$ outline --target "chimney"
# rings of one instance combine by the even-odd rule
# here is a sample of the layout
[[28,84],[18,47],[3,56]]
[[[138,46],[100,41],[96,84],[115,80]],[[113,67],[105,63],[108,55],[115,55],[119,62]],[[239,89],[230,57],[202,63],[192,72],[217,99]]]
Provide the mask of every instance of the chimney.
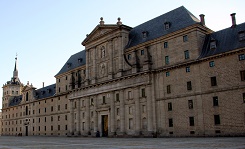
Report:
[[43,83],[43,89],[44,87],[44,81]]
[[234,13],[230,14],[230,15],[232,19],[232,26],[230,27],[235,27],[236,25],[236,18],[235,17],[236,13]]
[[200,16],[201,23],[200,21],[201,25],[205,25],[205,18],[204,20],[205,15],[203,14],[198,15]]

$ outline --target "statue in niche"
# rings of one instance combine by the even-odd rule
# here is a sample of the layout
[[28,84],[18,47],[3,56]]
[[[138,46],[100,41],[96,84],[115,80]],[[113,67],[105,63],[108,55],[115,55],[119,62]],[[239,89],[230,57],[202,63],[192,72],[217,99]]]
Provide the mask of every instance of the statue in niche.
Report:
[[105,63],[101,64],[100,68],[101,67],[100,71],[101,70],[100,72],[102,77],[105,73],[105,64],[103,64]]
[[101,58],[104,58],[105,56],[105,49],[104,45],[101,49]]

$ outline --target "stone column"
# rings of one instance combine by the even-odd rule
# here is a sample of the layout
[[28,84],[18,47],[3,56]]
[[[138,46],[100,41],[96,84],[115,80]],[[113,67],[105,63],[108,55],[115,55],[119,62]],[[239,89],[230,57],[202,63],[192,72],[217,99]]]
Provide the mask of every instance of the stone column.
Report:
[[74,112],[73,105],[74,101],[72,100],[70,100],[70,105],[69,109],[70,107],[70,112],[69,125],[70,129],[69,127],[70,130],[69,135],[74,135]]
[[109,135],[113,136],[115,133],[115,103],[114,96],[114,92],[113,92],[111,93],[110,94],[110,119],[111,125],[110,123],[111,130],[111,134]]
[[139,101],[140,94],[140,90],[139,92],[140,88],[138,87],[137,86],[134,90],[135,94],[134,93],[135,105],[135,118],[136,122],[135,129],[135,135],[139,135],[140,129],[141,120],[140,107],[140,99]]
[[85,112],[86,120],[85,122],[86,126],[85,131],[87,132],[86,136],[90,131],[90,106],[89,102],[90,104],[89,100],[91,100],[89,98],[85,98],[86,107],[85,108],[86,114]]
[[119,96],[120,102],[120,135],[124,135],[125,133],[125,108],[124,99],[125,101],[124,96],[124,90],[120,90]]
[[77,122],[75,135],[78,136],[81,134],[80,127],[81,126],[80,121],[81,121],[80,118],[80,99],[81,98],[77,99],[77,110],[76,108],[77,112],[76,116]]
[[146,88],[146,92],[147,104],[147,120],[148,132],[149,134],[147,135],[151,135],[151,134],[153,131],[153,122],[152,124],[153,119],[152,102],[151,86],[149,84]]

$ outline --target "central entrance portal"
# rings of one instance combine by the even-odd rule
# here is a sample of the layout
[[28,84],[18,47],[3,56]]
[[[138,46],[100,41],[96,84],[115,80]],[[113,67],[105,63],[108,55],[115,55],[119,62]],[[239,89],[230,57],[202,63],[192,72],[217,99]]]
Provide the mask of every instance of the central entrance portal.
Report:
[[102,137],[107,137],[108,135],[108,115],[102,115],[101,120],[102,118],[102,130],[101,128],[102,132]]
[[28,126],[25,126],[25,136],[28,136]]

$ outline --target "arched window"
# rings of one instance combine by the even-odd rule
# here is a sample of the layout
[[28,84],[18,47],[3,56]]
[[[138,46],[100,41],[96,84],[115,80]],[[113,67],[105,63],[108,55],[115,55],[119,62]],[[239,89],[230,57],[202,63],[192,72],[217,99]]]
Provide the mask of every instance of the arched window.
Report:
[[27,91],[26,96],[26,101],[28,101],[29,96]]

